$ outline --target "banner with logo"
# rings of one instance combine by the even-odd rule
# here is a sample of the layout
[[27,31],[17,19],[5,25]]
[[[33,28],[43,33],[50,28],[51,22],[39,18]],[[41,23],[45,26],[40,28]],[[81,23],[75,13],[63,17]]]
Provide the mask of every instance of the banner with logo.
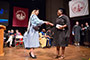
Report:
[[73,0],[69,2],[69,16],[72,17],[76,17],[80,16],[89,15],[88,2],[88,0]]
[[14,7],[13,12],[13,26],[16,27],[27,27],[28,25],[28,9],[26,8]]

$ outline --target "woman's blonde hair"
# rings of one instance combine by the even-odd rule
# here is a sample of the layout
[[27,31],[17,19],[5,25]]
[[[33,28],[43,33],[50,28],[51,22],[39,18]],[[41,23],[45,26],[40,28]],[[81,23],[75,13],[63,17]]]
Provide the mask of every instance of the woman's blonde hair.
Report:
[[33,10],[31,14],[31,15],[34,14],[35,14],[36,10]]

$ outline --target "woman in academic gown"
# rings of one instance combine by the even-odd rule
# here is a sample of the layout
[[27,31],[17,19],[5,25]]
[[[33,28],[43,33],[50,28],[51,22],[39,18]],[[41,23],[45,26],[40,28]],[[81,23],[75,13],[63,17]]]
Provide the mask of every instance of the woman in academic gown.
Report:
[[[55,44],[54,44],[56,47],[57,54],[56,58],[57,58],[61,59],[65,57],[64,53],[65,51],[65,47],[69,46],[68,45],[69,38],[70,34],[70,22],[68,16],[67,17],[64,13],[64,9],[60,8],[61,9],[58,9],[57,13],[58,17],[56,19],[54,31],[54,38]],[[60,53],[59,54],[60,47],[62,47],[62,51],[61,55],[59,55]]]
[[[34,49],[40,46],[39,41],[39,32],[37,28],[38,24],[40,26],[41,25],[45,23],[45,24],[50,25],[54,25],[52,23],[44,21],[39,19],[37,15],[39,14],[39,9],[34,9],[31,14],[29,21],[27,32],[28,32],[27,35],[27,39],[25,40],[24,41],[25,48],[30,48],[30,52],[29,53],[30,57],[34,58],[35,60],[36,57],[34,53]],[[35,29],[35,27],[36,27],[36,28]]]

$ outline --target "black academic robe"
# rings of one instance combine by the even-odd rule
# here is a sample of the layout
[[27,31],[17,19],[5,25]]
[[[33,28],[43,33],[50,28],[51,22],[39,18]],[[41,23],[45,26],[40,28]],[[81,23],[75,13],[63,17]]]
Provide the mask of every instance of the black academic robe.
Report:
[[76,40],[74,41],[79,43],[80,41],[80,35],[81,27],[78,25],[74,25],[73,30],[75,39]]
[[[63,47],[68,46],[68,43],[70,35],[70,22],[69,18],[65,15],[62,16],[57,18],[56,19],[54,30],[54,39],[53,40],[55,44],[53,45],[58,46],[62,46]],[[67,25],[66,29],[65,27],[64,30],[62,28],[61,30],[56,28],[56,26],[57,24],[62,25]]]
[[85,29],[85,38],[84,42],[86,42],[85,46],[86,45],[90,45],[90,27],[87,27],[87,29]]

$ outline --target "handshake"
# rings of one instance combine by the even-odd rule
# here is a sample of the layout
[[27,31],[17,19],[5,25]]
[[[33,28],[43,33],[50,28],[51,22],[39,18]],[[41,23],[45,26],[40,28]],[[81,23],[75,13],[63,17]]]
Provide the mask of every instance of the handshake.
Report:
[[[63,25],[56,24],[56,28],[61,30],[65,30]],[[47,21],[44,21],[46,25],[54,26],[54,24]]]
[[54,26],[54,24],[47,21],[44,21],[46,25],[49,25]]

